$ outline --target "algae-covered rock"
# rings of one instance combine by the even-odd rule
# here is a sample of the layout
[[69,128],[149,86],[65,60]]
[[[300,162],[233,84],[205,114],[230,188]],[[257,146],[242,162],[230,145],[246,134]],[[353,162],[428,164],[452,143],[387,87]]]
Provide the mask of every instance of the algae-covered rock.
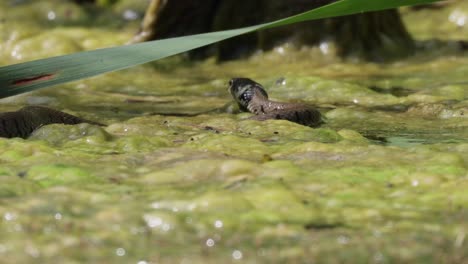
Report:
[[259,181],[246,187],[243,193],[246,198],[254,206],[255,210],[246,213],[241,216],[241,220],[245,221],[253,225],[257,225],[263,223],[274,223],[278,224],[282,223],[297,224],[304,224],[311,220],[315,215],[314,210],[309,210],[296,195],[280,183],[273,182],[268,184],[263,184],[259,186]]
[[27,179],[23,179],[27,176],[27,171],[23,171],[18,173],[8,173],[8,174],[0,172],[0,197],[3,198],[15,197],[22,196],[35,193],[41,189],[39,184],[33,181]]
[[144,176],[139,180],[148,184],[158,184],[176,182],[195,182],[204,180],[213,181],[224,181],[230,178],[242,176],[247,176],[254,175],[257,169],[255,163],[241,160],[219,160],[213,163],[213,159],[203,159],[199,160],[190,160],[174,168],[170,168],[149,173]]
[[342,138],[348,142],[356,143],[369,144],[369,140],[356,131],[348,129],[343,129],[339,131],[338,132],[338,133]]
[[52,160],[56,158],[53,148],[41,142],[33,142],[35,143],[27,142],[22,139],[9,139],[0,138],[0,145],[2,148],[2,152],[0,152],[0,162],[8,163],[10,162],[12,163],[27,164],[33,160],[40,160],[40,162],[46,162]]
[[31,167],[27,172],[27,178],[37,183],[43,187],[47,187],[61,185],[70,185],[87,183],[88,184],[95,182],[100,182],[101,180],[93,175],[92,173],[84,169],[78,167],[66,165],[58,164],[54,164],[50,165],[40,165]]
[[316,104],[325,104],[329,103],[342,104],[355,104],[367,106],[380,105],[389,105],[398,103],[399,99],[391,95],[379,94],[373,91],[367,87],[351,83],[340,83],[333,80],[329,80],[316,77],[301,77],[303,78],[292,79],[288,79],[285,85],[279,86],[273,86],[269,91],[273,99],[279,96],[294,99],[299,99]]
[[81,51],[82,49],[78,43],[71,39],[65,36],[49,34],[48,33],[39,35],[37,37],[20,40],[7,51],[12,56],[12,60],[19,61],[27,61],[42,58],[49,56],[55,56],[67,54]]
[[223,153],[226,155],[236,157],[242,157],[251,160],[257,160],[262,158],[265,154],[269,154],[271,152],[267,145],[259,140],[247,137],[248,136],[220,135],[215,134],[213,135],[203,135],[195,136],[191,137],[189,141],[184,145],[187,147],[207,151],[214,151]]
[[29,139],[34,140],[43,140],[47,142],[52,145],[59,146],[66,144],[70,144],[70,142],[84,138],[88,144],[95,142],[103,142],[111,140],[112,136],[99,126],[82,123],[84,124],[73,125],[53,124],[41,127],[33,132]]
[[238,130],[243,133],[248,135],[251,138],[255,138],[265,142],[270,142],[275,143],[287,141],[310,141],[325,142],[329,143],[336,142],[341,140],[341,136],[337,134],[334,130],[323,128],[316,129],[283,120],[268,120],[260,122],[261,121],[245,120],[247,121],[240,122]]
[[[50,0],[47,1],[28,1],[28,3],[23,3],[12,1],[3,1],[0,5],[0,15],[2,19],[0,26],[2,37],[0,57],[1,60],[10,64],[42,58],[74,53],[87,49],[95,49],[120,43],[122,44],[131,37],[121,32],[109,32],[99,29],[84,28],[99,23],[106,23],[111,28],[114,24],[118,24],[118,20],[111,18],[104,19],[105,15],[97,16],[92,12],[72,1]],[[50,31],[43,31],[47,29]]]

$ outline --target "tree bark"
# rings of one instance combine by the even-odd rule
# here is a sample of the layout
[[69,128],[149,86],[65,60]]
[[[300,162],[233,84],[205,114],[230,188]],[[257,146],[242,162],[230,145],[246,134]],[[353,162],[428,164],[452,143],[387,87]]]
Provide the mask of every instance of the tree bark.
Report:
[[[397,10],[387,10],[312,21],[252,33],[226,40],[211,46],[194,50],[189,53],[192,58],[203,58],[214,55],[221,61],[246,57],[259,49],[267,51],[284,42],[291,42],[296,45],[318,45],[324,41],[334,41],[336,48],[336,55],[342,57],[355,56],[374,61],[384,61],[405,56],[413,52],[414,46],[411,37],[406,30],[401,20]],[[253,1],[245,0],[152,0],[144,19],[140,33],[132,41],[136,42],[174,37],[243,27],[271,21],[293,15],[334,2],[335,0],[262,0]]]

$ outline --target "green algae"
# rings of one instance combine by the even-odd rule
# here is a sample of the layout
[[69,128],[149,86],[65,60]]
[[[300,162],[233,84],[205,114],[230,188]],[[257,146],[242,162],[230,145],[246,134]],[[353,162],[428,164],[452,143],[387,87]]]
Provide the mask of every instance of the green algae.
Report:
[[[28,104],[43,104],[109,125],[105,127],[82,124],[74,126],[50,125],[40,128],[28,139],[0,139],[0,256],[17,263],[33,262],[160,263],[218,263],[242,261],[248,263],[301,263],[309,260],[319,263],[367,262],[388,263],[396,262],[463,263],[468,259],[466,237],[468,213],[468,146],[467,55],[449,44],[440,42],[438,48],[429,49],[428,37],[458,39],[467,26],[456,26],[446,17],[456,9],[465,10],[465,4],[461,2],[440,10],[425,10],[404,14],[410,29],[426,49],[407,59],[383,65],[356,61],[343,61],[324,55],[316,48],[295,49],[287,45],[268,53],[258,54],[248,60],[217,64],[212,61],[189,63],[181,57],[3,100],[0,104],[0,111],[11,111]],[[0,45],[0,61],[5,64],[61,53],[107,46],[125,42],[137,28],[131,22],[121,31],[117,19],[107,26],[84,27],[90,15],[81,7],[68,3],[76,16],[49,21],[44,15],[57,1],[40,1],[14,7],[1,27],[4,41]],[[232,101],[225,83],[234,76],[251,77],[264,85],[273,100],[300,101],[318,106],[327,119],[321,128],[310,128],[282,120],[257,121],[248,119],[252,114],[238,113],[227,104]],[[115,4],[113,11],[120,15],[131,1]],[[39,48],[54,42],[55,50]],[[12,21],[11,17],[21,14],[24,19]],[[438,19],[420,19],[429,15]]]
[[26,180],[21,179],[25,173],[19,173],[19,175],[11,175],[11,172],[4,171],[0,171],[0,181],[1,185],[0,190],[0,198],[8,198],[32,194],[40,190],[40,186],[36,182],[32,181]]
[[84,183],[92,183],[97,180],[87,171],[83,170],[79,168],[61,164],[55,164],[53,165],[46,165],[34,166],[29,169],[27,173],[27,177],[31,180],[38,183],[41,187],[49,187],[59,185],[70,185]]

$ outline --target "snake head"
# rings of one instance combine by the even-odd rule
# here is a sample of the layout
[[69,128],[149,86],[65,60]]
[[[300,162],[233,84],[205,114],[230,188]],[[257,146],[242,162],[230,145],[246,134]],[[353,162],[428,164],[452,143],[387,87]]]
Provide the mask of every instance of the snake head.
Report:
[[238,104],[241,110],[247,111],[249,104],[254,97],[255,96],[262,96],[267,100],[268,96],[266,92],[261,85],[250,79],[246,78],[234,78],[229,81],[229,90],[234,99]]

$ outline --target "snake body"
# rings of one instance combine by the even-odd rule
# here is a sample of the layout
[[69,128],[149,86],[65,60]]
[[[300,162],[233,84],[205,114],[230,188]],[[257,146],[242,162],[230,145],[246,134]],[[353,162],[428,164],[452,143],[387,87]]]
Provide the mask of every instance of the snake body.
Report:
[[15,137],[27,138],[33,131],[42,126],[55,123],[64,124],[71,124],[88,123],[102,126],[102,124],[77,117],[70,114],[42,106],[26,106],[17,111],[0,113],[0,137],[12,138]]
[[259,84],[252,80],[247,78],[234,78],[229,81],[229,90],[234,99],[237,103],[242,111],[248,111],[256,115],[251,119],[259,120],[278,119],[282,119],[308,126],[316,127],[323,123],[320,112],[316,109],[306,104],[298,103],[292,103],[278,102],[269,100],[268,95],[264,88]]

